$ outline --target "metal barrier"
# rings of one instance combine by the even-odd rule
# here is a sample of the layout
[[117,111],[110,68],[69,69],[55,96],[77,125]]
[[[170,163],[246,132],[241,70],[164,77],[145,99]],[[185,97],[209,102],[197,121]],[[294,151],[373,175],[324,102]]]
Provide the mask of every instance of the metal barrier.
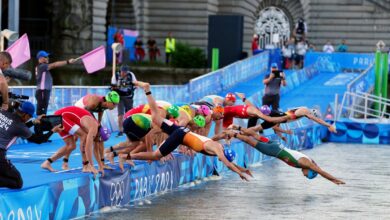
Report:
[[[378,119],[380,121],[387,121],[390,117],[390,113],[385,110],[390,109],[390,99],[380,97],[367,93],[363,93],[359,92],[355,93],[346,91],[348,92],[345,92],[341,103],[336,112],[336,120],[338,120],[341,116],[346,117],[350,119],[362,119],[366,120],[370,118],[374,119]],[[377,110],[370,106],[374,103],[379,103],[380,106],[383,106],[381,110]],[[351,104],[348,104],[349,100],[353,100]]]

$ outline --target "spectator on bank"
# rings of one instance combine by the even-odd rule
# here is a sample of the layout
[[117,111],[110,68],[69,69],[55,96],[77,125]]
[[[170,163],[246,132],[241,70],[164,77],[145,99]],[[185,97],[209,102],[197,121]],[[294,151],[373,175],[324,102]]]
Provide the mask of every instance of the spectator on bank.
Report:
[[255,55],[259,49],[259,36],[256,34],[254,34],[252,41],[252,45],[251,47],[252,51],[252,55]]
[[282,47],[282,59],[283,57],[282,62],[283,62],[282,65],[283,69],[289,69],[291,65],[291,59],[293,51],[289,48],[288,47],[288,41],[285,41]]
[[156,61],[156,57],[159,56],[160,56],[160,51],[154,38],[153,37],[149,37],[148,41],[147,42],[149,56],[149,60],[152,64],[153,63]]
[[306,42],[306,43],[308,46],[307,54],[309,52],[315,52],[316,50],[316,46],[315,48],[314,44],[312,44],[307,41]]
[[137,80],[133,72],[132,73],[127,65],[122,65],[120,69],[120,72],[115,74],[115,75],[111,80],[112,90],[116,91],[119,95],[120,96],[120,100],[118,106],[118,123],[119,131],[118,136],[122,136],[123,134],[123,119],[124,113],[128,111],[133,108],[133,98],[135,89],[134,82],[137,81]]
[[285,50],[286,56],[287,59],[285,59],[284,66],[285,69],[289,69],[293,67],[294,66],[294,62],[296,55],[296,50],[295,39],[291,37],[287,43]]
[[328,40],[327,42],[323,47],[323,52],[328,53],[332,53],[334,52],[334,48],[332,44],[331,45],[331,41]]
[[342,39],[341,44],[340,43],[337,47],[337,52],[347,52],[348,50],[348,46],[346,44],[346,40],[344,39]]
[[304,39],[304,40],[306,39],[307,27],[306,23],[303,18],[299,18],[295,26],[294,31],[293,33],[295,38],[298,39]]
[[171,62],[171,58],[173,53],[174,53],[176,45],[176,40],[177,39],[173,38],[172,32],[169,32],[167,38],[165,39],[164,46],[165,44],[166,61],[165,63],[168,64]]
[[143,42],[141,38],[142,37],[137,37],[136,41],[134,43],[135,53],[135,57],[137,62],[142,62],[144,58],[145,54],[145,51],[143,47]]
[[42,50],[37,53],[36,57],[38,61],[38,64],[36,68],[36,83],[37,87],[35,95],[37,102],[37,107],[36,111],[38,116],[45,114],[46,115],[53,83],[53,79],[50,70],[59,67],[76,62],[76,59],[70,59],[63,61],[58,61],[53,63],[49,63],[49,53]]
[[[122,46],[123,49],[124,43],[124,39],[123,35],[122,30],[118,29],[114,35],[113,37],[114,41],[114,43],[120,43]],[[117,53],[116,54],[116,63],[118,64],[122,63],[123,51],[124,50],[122,50]]]
[[301,69],[303,67],[303,63],[305,55],[307,51],[308,47],[306,43],[302,37],[297,44],[296,47],[296,58],[295,60],[297,68]]

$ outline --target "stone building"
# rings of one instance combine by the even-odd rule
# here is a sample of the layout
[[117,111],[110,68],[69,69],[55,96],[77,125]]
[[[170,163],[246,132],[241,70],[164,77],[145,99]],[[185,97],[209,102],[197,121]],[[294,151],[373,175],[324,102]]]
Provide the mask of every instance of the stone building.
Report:
[[1,20],[2,28],[18,30],[20,34],[28,33],[33,53],[39,49],[45,49],[63,57],[78,55],[106,42],[107,28],[110,25],[122,28],[138,30],[145,42],[148,36],[154,36],[161,48],[167,34],[170,30],[177,39],[203,49],[207,50],[208,26],[208,15],[240,14],[244,16],[244,37],[243,48],[249,52],[253,33],[260,33],[266,43],[275,33],[281,38],[288,38],[298,18],[304,18],[308,27],[307,39],[320,49],[329,39],[336,46],[342,39],[346,39],[350,51],[357,52],[373,52],[379,39],[386,42],[390,32],[390,2],[385,0],[240,0],[1,0]]

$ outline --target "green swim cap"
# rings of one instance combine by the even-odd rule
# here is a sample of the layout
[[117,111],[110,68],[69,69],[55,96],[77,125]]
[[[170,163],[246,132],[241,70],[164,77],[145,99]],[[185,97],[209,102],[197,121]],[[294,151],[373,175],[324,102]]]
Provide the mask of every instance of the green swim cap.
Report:
[[109,102],[116,104],[118,104],[120,100],[120,98],[119,94],[115,91],[112,91],[108,93],[105,97],[106,101]]
[[167,110],[168,114],[170,114],[173,118],[177,118],[179,115],[179,107],[175,105],[171,105]]
[[200,115],[196,115],[193,119],[194,123],[198,126],[203,128],[205,126],[206,122],[205,117]]
[[152,125],[151,120],[141,114],[135,114],[131,116],[131,118],[136,125],[140,128],[144,130],[148,130],[150,129]]

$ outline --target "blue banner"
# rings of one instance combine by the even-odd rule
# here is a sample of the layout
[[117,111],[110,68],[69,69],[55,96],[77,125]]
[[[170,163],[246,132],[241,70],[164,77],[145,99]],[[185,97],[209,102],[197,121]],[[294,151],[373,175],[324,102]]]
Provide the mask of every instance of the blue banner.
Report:
[[345,69],[358,70],[363,70],[368,68],[374,61],[374,54],[372,53],[367,54],[361,53],[330,53],[314,52],[310,52],[305,55],[305,59],[304,63],[305,67],[308,66],[315,65],[317,69],[321,72],[341,72]]
[[106,170],[104,177],[99,178],[100,183],[99,186],[99,208],[107,206],[123,206],[130,203],[130,170],[127,169],[123,174],[120,170]]
[[180,169],[179,169],[177,160],[171,160],[164,163],[160,163],[159,161],[148,164],[147,162],[143,162],[140,164],[135,166],[131,171],[130,178],[131,176],[131,188],[130,197],[132,201],[141,200],[151,195],[166,191],[171,190],[178,187],[179,183],[179,175]]
[[[106,54],[108,63],[112,63],[113,56],[112,58],[113,52],[111,46],[114,42],[114,36],[119,30],[123,38],[124,42],[122,54],[122,63],[125,63],[130,60],[130,61],[134,61],[135,59],[135,54],[134,43],[136,40],[137,36],[133,36],[125,34],[123,29],[120,29],[115,27],[109,26],[107,30],[107,41]],[[123,56],[127,54],[130,57],[125,57]],[[128,51],[128,53],[123,53],[124,51]]]
[[98,210],[98,198],[99,181],[95,181],[90,175],[84,175],[78,178],[65,180],[49,184],[50,204],[50,210],[49,219],[68,219],[86,215],[94,211]]
[[336,134],[328,132],[328,137],[329,141],[334,142],[351,143],[374,144],[390,144],[390,126],[387,124],[376,123],[360,122],[352,121],[345,119],[341,121],[336,121],[336,127],[338,132]]
[[8,192],[0,194],[0,220],[7,219],[29,219],[34,220],[49,219],[49,216],[51,204],[51,199],[50,201],[48,186],[41,186],[39,187],[33,188],[21,191]]
[[230,88],[236,84],[242,81],[258,75],[267,71],[268,69],[269,56],[269,52],[266,51],[259,54],[238,62],[232,64],[214,72],[210,73],[194,79],[190,80],[189,84],[190,100],[193,101],[198,100],[206,95],[217,94],[221,92]]

